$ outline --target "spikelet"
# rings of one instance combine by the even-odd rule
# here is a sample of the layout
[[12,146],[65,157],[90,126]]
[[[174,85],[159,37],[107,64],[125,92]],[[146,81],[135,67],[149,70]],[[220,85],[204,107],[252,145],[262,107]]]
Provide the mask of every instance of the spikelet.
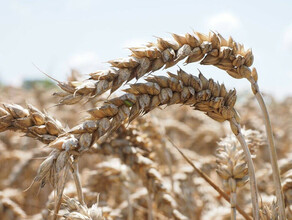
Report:
[[[229,135],[222,139],[218,143],[219,148],[218,148],[216,156],[217,168],[217,173],[223,180],[224,185],[226,185],[228,190],[228,179],[233,178],[237,182],[237,187],[241,187],[248,181],[248,177],[247,166],[244,153],[237,139],[233,135]],[[257,148],[263,144],[263,137],[261,133],[255,130],[247,129],[241,129],[250,150],[253,158],[257,157],[256,156]]]
[[242,150],[238,148],[239,147],[235,145],[231,145],[224,143],[224,141],[219,143],[219,147],[216,154],[217,170],[216,170],[218,174],[223,180],[223,182],[227,189],[231,189],[230,184],[230,179],[233,179],[235,186],[238,187],[244,186],[247,183],[248,179],[248,173],[247,164],[245,160],[244,159],[244,154]]

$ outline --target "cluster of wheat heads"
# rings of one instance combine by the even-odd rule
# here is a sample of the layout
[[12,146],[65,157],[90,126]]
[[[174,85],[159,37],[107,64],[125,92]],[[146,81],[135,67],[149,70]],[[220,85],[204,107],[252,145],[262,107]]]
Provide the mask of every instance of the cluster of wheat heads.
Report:
[[[62,198],[68,171],[72,172],[77,189],[78,200],[82,207],[86,207],[78,170],[78,161],[81,155],[90,150],[96,142],[104,142],[106,138],[112,135],[123,123],[130,122],[139,116],[163,105],[179,104],[192,106],[194,109],[202,111],[211,118],[219,122],[229,121],[232,130],[242,147],[243,152],[234,147],[230,148],[226,147],[218,155],[218,173],[223,179],[227,180],[232,193],[230,199],[232,211],[231,217],[236,218],[236,188],[249,179],[250,185],[254,219],[260,219],[263,210],[259,208],[258,192],[253,161],[247,144],[241,131],[238,113],[234,108],[236,100],[236,90],[227,91],[224,85],[217,83],[212,79],[207,79],[200,73],[198,77],[187,73],[180,69],[177,74],[168,73],[169,76],[154,76],[146,78],[147,83],[135,83],[130,85],[123,95],[106,101],[102,106],[88,109],[89,117],[72,129],[66,129],[56,120],[30,105],[27,110],[21,106],[5,104],[0,110],[0,131],[18,130],[47,144],[53,151],[41,165],[34,181],[39,182],[43,187],[48,181],[56,189],[57,197],[54,208],[54,216],[56,220],[62,202]],[[182,36],[173,34],[173,40],[158,38],[157,43],[150,43],[144,47],[130,48],[132,53],[128,58],[110,61],[112,68],[90,74],[90,78],[84,81],[58,82],[59,87],[65,91],[55,94],[61,98],[59,104],[77,104],[84,98],[91,99],[104,93],[109,89],[112,93],[124,84],[134,78],[138,78],[163,68],[169,68],[185,58],[187,63],[200,61],[204,65],[213,65],[224,70],[234,78],[246,78],[251,82],[253,91],[257,98],[264,112],[271,154],[271,159],[278,202],[278,207],[280,219],[284,219],[285,209],[274,145],[267,111],[257,84],[258,77],[255,69],[249,69],[253,62],[253,55],[250,49],[245,51],[243,45],[236,43],[232,38],[225,40],[220,34],[211,32],[207,36],[197,32]],[[159,178],[154,169],[148,170],[152,165],[147,164],[143,169],[148,179],[154,178],[155,183]],[[163,212],[166,216],[176,218],[185,218],[172,204],[169,211]],[[155,201],[161,195],[158,185],[154,194]],[[163,196],[164,200],[159,199],[160,204],[168,204]],[[145,179],[145,174],[139,174],[139,169],[135,171]],[[133,154],[135,160],[141,160]],[[89,214],[89,218],[95,219]],[[202,175],[208,181],[207,177]]]
[[285,215],[283,194],[281,190],[281,183],[276,152],[271,125],[267,109],[257,83],[258,79],[257,71],[254,67],[251,71],[250,67],[253,63],[254,58],[251,50],[244,50],[244,46],[235,42],[231,37],[229,40],[224,39],[220,34],[211,32],[207,35],[196,32],[193,34],[187,34],[183,36],[175,34],[173,34],[174,41],[158,38],[157,43],[150,43],[143,47],[130,48],[132,54],[127,58],[109,61],[113,68],[91,74],[91,78],[83,82],[65,83],[59,82],[59,86],[68,94],[59,102],[63,104],[65,99],[67,104],[73,104],[80,101],[84,96],[89,97],[94,97],[99,95],[110,89],[112,93],[125,82],[129,81],[134,78],[139,78],[147,73],[156,71],[163,67],[167,68],[173,66],[181,60],[186,58],[186,63],[196,62],[201,60],[200,64],[207,65],[213,65],[224,70],[231,76],[238,79],[245,78],[251,83],[253,93],[257,99],[263,112],[269,146],[274,181],[276,189],[277,198],[279,203],[280,213],[282,219]]

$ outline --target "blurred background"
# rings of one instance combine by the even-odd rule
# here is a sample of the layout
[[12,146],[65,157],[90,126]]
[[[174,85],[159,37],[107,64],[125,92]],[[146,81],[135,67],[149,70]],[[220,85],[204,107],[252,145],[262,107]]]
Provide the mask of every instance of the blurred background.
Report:
[[[292,94],[292,70],[290,64],[292,57],[292,16],[291,12],[292,2],[284,1],[246,1],[242,2],[226,1],[189,1],[185,0],[177,1],[166,0],[156,1],[151,0],[145,1],[125,1],[74,0],[52,1],[15,0],[5,1],[1,0],[0,5],[0,83],[21,87],[24,81],[47,79],[33,64],[59,80],[65,80],[73,68],[85,74],[108,67],[106,61],[117,58],[124,57],[130,54],[126,47],[141,45],[150,41],[155,41],[155,36],[168,37],[171,32],[181,34],[194,30],[206,33],[210,30],[218,31],[226,37],[230,35],[237,41],[243,43],[248,48],[252,48],[255,58],[254,66],[256,66],[260,77],[260,85],[264,91],[282,99]],[[249,91],[249,84],[244,80],[234,80],[219,69],[192,64],[185,67],[180,63],[181,68],[197,75],[197,67],[209,77],[211,76],[220,82],[224,81],[227,87]]]

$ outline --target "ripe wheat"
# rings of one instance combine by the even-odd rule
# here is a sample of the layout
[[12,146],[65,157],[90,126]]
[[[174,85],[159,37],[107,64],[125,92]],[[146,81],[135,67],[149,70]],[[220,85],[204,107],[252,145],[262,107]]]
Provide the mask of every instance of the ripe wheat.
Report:
[[[35,159],[52,151],[40,165],[33,183],[38,183],[41,188],[51,184],[54,191],[48,199],[45,209],[35,215],[26,212],[28,208],[15,198],[15,194],[0,192],[0,216],[6,220],[17,219],[117,219],[121,218],[154,219],[196,219],[201,217],[212,218],[219,215],[223,218],[237,219],[237,211],[246,219],[251,219],[251,211],[254,219],[284,219],[286,204],[288,220],[292,217],[291,206],[292,202],[291,161],[286,159],[281,160],[280,173],[278,171],[276,153],[268,113],[257,83],[258,77],[256,69],[250,69],[254,58],[251,50],[245,50],[243,46],[230,38],[226,40],[218,33],[211,32],[207,35],[196,33],[183,35],[172,34],[173,40],[157,38],[157,43],[151,43],[141,47],[130,48],[132,54],[127,58],[109,61],[111,68],[91,73],[89,78],[84,81],[74,72],[68,82],[57,82],[62,91],[53,94],[61,99],[57,105],[58,110],[69,112],[66,108],[62,109],[62,105],[79,104],[84,98],[91,99],[101,95],[108,90],[112,93],[130,80],[139,78],[163,68],[168,68],[183,60],[186,64],[199,61],[203,65],[212,65],[224,70],[233,78],[245,78],[251,83],[252,89],[263,111],[271,157],[272,173],[266,165],[267,159],[261,147],[267,145],[261,132],[241,129],[239,116],[234,107],[236,100],[236,89],[227,91],[225,86],[205,77],[200,73],[198,77],[187,73],[180,69],[176,74],[170,73],[166,76],[153,75],[145,78],[146,82],[130,84],[123,95],[103,101],[101,105],[91,102],[94,107],[88,110],[88,116],[71,129],[66,127],[45,112],[39,110],[31,105],[24,106],[13,104],[4,104],[0,109],[0,133],[7,131],[8,136],[1,136],[0,145],[0,162],[6,171],[0,174],[5,181],[0,182],[0,189],[11,186],[17,182],[23,173],[35,170]],[[217,170],[214,156],[199,156],[194,152],[204,147],[207,154],[214,150],[214,144],[224,132],[225,125],[214,124],[217,130],[210,125],[208,129],[202,125],[203,118],[188,118],[192,113],[184,107],[169,113],[168,109],[161,111],[166,114],[157,125],[151,119],[149,124],[138,116],[149,113],[158,115],[152,110],[176,104],[189,106],[204,113],[217,122],[229,122],[234,136],[230,136],[220,141],[216,156]],[[14,141],[10,131],[18,131],[27,136],[46,144],[45,150],[32,149],[18,149],[22,144]],[[278,127],[275,133],[281,147],[281,155],[287,157],[285,149],[290,145],[290,127],[280,119],[274,124]],[[253,130],[260,122],[258,112],[252,107],[250,102],[244,107],[239,105],[238,110],[248,109],[251,113],[242,120],[249,126],[248,120],[252,120]],[[286,99],[281,109],[274,109],[274,114],[291,116],[290,101]],[[277,203],[266,197],[274,192],[268,181],[273,176],[276,187]],[[223,188],[230,192],[230,198],[216,183],[215,170],[223,181]],[[76,112],[85,111],[77,105],[72,114],[72,124],[76,124]],[[230,202],[231,210],[229,214],[220,197]],[[179,149],[169,137],[173,135],[181,141]],[[184,137],[191,138],[195,131],[196,135],[186,148]],[[186,167],[187,163],[194,168],[183,172],[178,166]],[[257,180],[263,200],[258,202]],[[256,158],[255,163],[258,170],[256,180],[252,158]],[[97,192],[102,192],[102,201],[96,203]],[[72,176],[76,189],[71,189],[69,172]],[[249,209],[250,201],[247,190],[251,193],[253,210]],[[199,183],[204,179],[215,191],[209,190],[205,183]],[[39,106],[44,109],[44,102],[38,96]],[[136,119],[136,126],[124,125]],[[82,169],[80,177],[79,168],[80,164],[90,170]],[[222,213],[214,212],[217,207],[221,207]],[[244,185],[250,180],[250,190]],[[281,188],[280,174],[284,181]],[[22,190],[26,185],[18,183]],[[176,148],[168,147],[169,142]],[[65,121],[71,118],[69,113]],[[284,192],[285,204],[283,198],[282,191]],[[217,197],[216,190],[221,196]],[[256,154],[264,155],[260,158]],[[115,168],[115,161],[119,161]],[[25,201],[26,196],[20,199]],[[27,151],[21,155],[22,150]]]

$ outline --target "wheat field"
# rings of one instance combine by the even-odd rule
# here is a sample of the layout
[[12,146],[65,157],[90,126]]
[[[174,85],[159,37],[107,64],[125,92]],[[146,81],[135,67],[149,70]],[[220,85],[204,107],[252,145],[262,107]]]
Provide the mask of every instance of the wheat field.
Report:
[[[109,60],[110,68],[82,76],[75,69],[64,83],[45,74],[55,85],[46,87],[42,84],[33,86],[29,89],[0,86],[0,108],[0,215],[2,220],[27,219],[48,219],[88,220],[111,219],[203,219],[253,219],[273,220],[292,219],[292,99],[277,100],[273,96],[261,92],[258,81],[264,80],[253,65],[256,55],[232,38],[224,38],[220,33],[212,32],[205,34],[195,32],[182,35],[172,34],[171,39],[157,38],[155,42],[148,43],[143,46],[130,48],[129,57]],[[213,65],[235,79],[246,79],[251,85],[250,92],[238,95],[235,88],[229,88],[222,82],[217,82],[215,75],[208,79],[198,69],[199,65]],[[185,72],[179,63],[195,66],[193,73]],[[169,72],[166,68],[176,66],[176,72]]]

